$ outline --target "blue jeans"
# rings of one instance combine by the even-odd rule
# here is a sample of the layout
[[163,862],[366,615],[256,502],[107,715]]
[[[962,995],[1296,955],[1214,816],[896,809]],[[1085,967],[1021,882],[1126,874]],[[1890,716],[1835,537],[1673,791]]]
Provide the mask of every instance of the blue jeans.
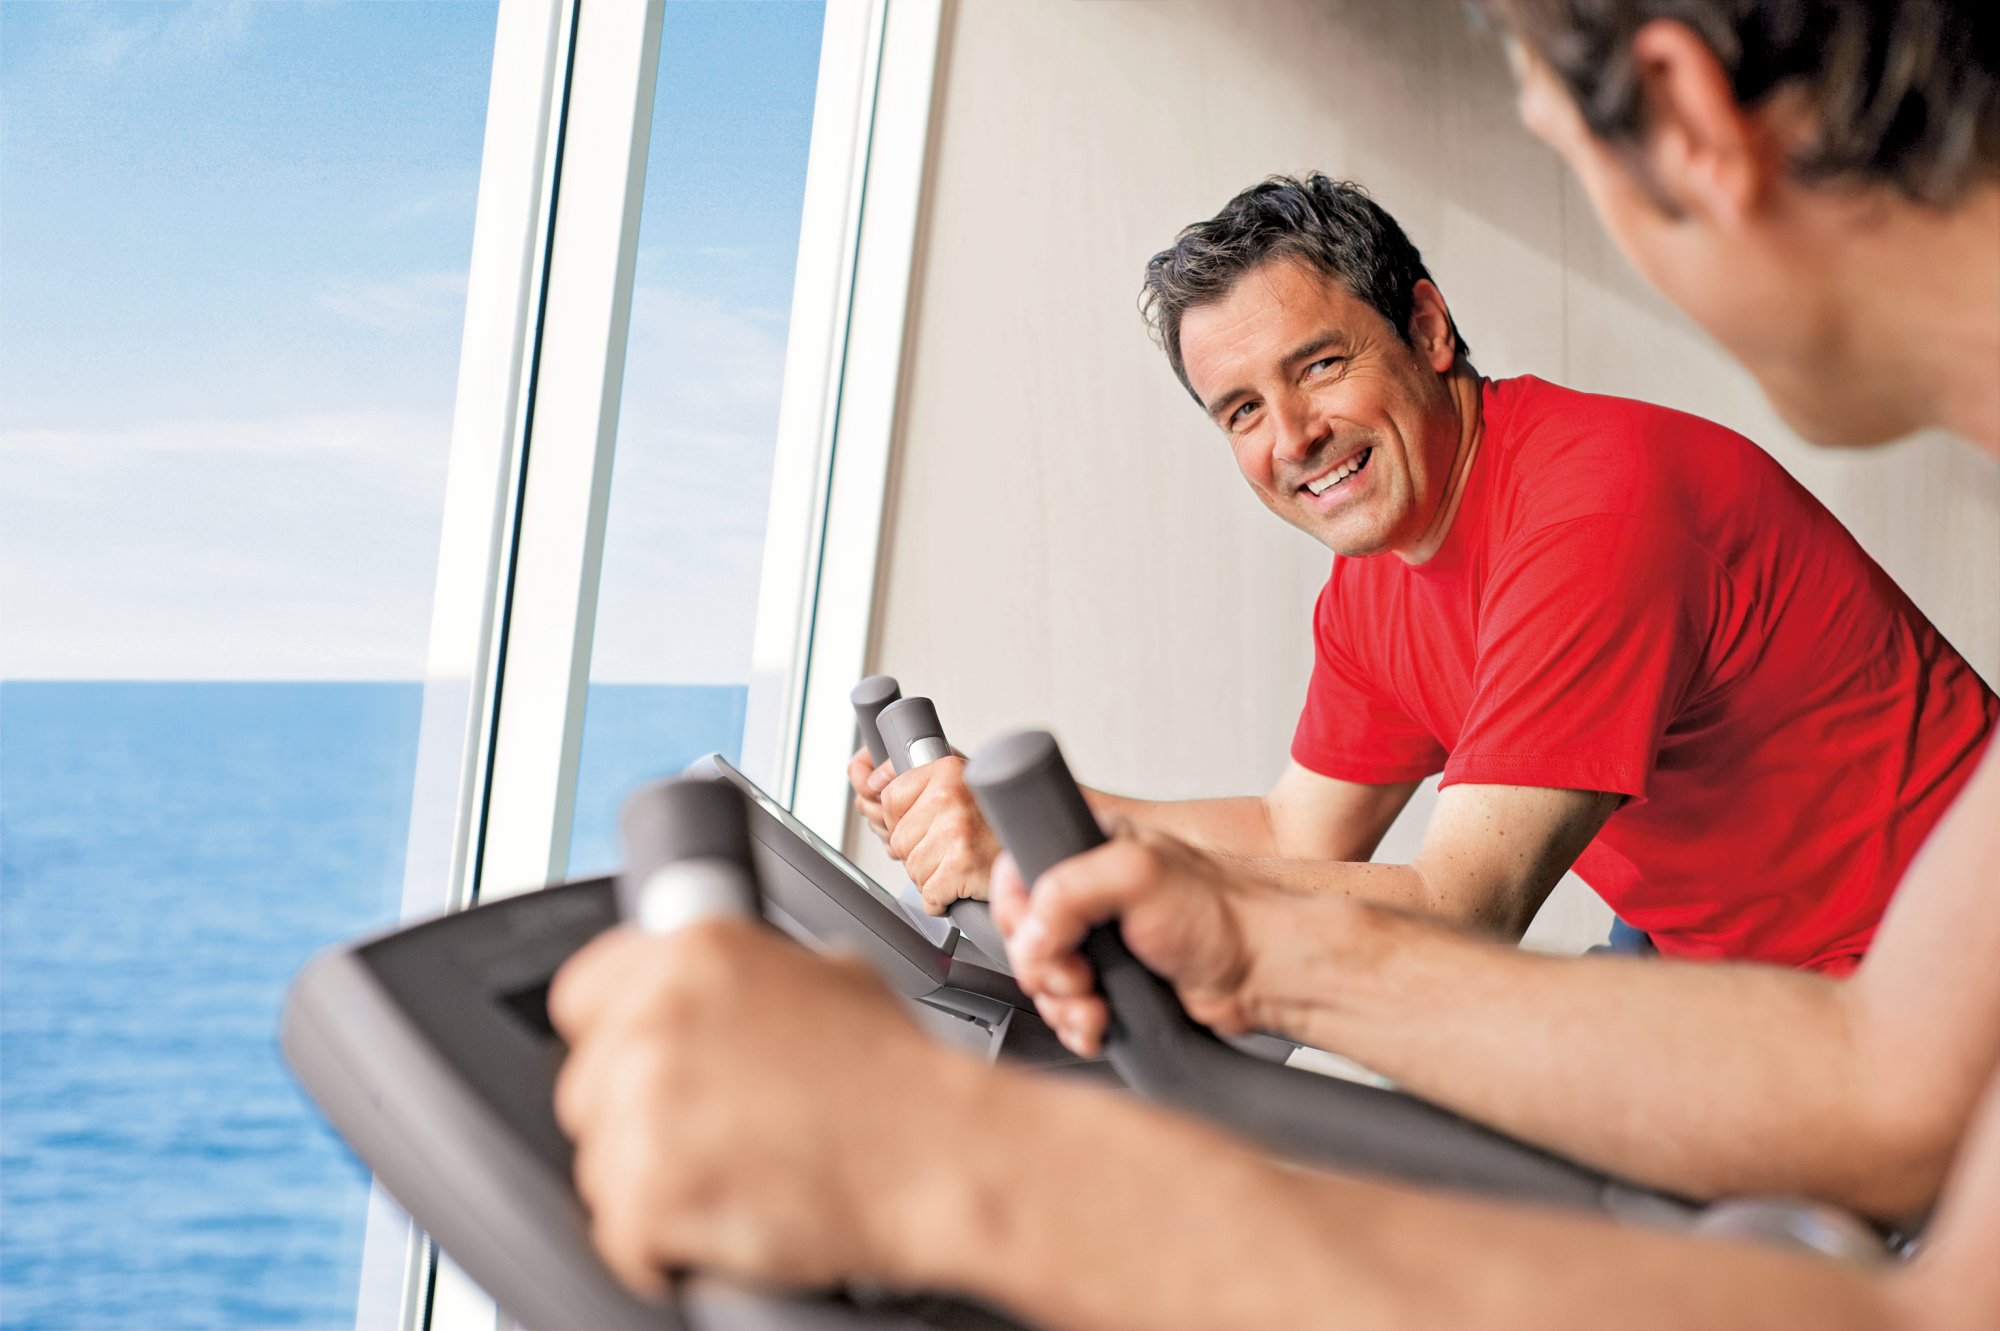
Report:
[[1654,955],[1657,950],[1648,934],[1620,919],[1614,918],[1606,947],[1611,953],[1625,955]]

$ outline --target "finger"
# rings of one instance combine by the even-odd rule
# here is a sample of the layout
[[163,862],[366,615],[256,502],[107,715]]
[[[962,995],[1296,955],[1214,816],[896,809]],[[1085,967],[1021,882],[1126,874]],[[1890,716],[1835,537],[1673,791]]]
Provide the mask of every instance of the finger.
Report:
[[579,1197],[590,1213],[592,1240],[609,1269],[627,1287],[647,1296],[665,1293],[667,1266],[659,1239],[678,1219],[659,1170],[669,1164],[653,1134],[672,1130],[669,1124],[656,1122],[651,1111],[634,1112],[634,1106],[651,1104],[644,1096],[644,1059],[630,1059],[613,1068],[602,1113],[578,1139],[573,1173]]
[[1010,946],[1009,960],[1017,983],[1025,993],[1059,999],[1090,993],[1095,989],[1094,973],[1087,960],[1078,953],[1064,953],[1051,957],[1016,956]]
[[992,909],[992,917],[1004,939],[1011,935],[1026,912],[1028,897],[1027,889],[1011,856],[1003,851],[997,858],[992,868],[989,880],[989,899]]
[[941,916],[954,904],[965,897],[963,876],[958,870],[954,856],[948,853],[941,857],[939,867],[920,884],[920,891],[928,913]]
[[852,756],[847,767],[847,777],[858,798],[870,799],[867,787],[875,765],[866,748],[862,747]]
[[1099,1053],[1106,1022],[1106,1011],[1101,999],[1093,998],[1037,999],[1037,1007],[1044,1020],[1068,1049],[1081,1056],[1092,1057]]
[[980,864],[973,850],[967,849],[956,865],[948,865],[947,870],[960,898],[987,902],[990,893],[990,871]]
[[1069,1030],[1068,1045],[1073,1052],[1085,1057],[1096,1057],[1102,1053],[1109,1022],[1108,1008],[1100,996],[1073,1001]]
[[1093,926],[1112,920],[1158,887],[1160,864],[1153,851],[1121,839],[1060,862],[1037,879],[1029,898],[1026,915],[1016,931],[1016,943],[1026,958],[1053,956],[1074,950]]
[[632,976],[649,968],[645,956],[658,941],[627,927],[618,927],[606,930],[577,951],[553,976],[547,1001],[548,1014],[555,1029],[572,1043],[603,1018],[606,1008],[629,989]]
[[901,823],[918,803],[930,785],[931,768],[927,764],[896,777],[880,790],[879,799],[885,813],[892,823]]
[[871,794],[879,795],[882,790],[896,778],[896,772],[892,762],[885,761],[874,769],[866,781]]
[[900,858],[911,881],[917,887],[930,914],[939,914],[954,898],[947,894],[947,885],[942,881],[940,870],[949,851],[948,839],[932,835],[925,837]]
[[1094,993],[1096,989],[1094,973],[1089,963],[1079,954],[1066,954],[1059,957],[1051,958],[1040,965],[1036,992],[1048,994],[1056,998],[1078,997]]
[[557,1123],[566,1136],[575,1140],[587,1134],[594,1120],[609,1102],[603,1091],[610,1056],[605,1051],[616,1047],[621,1042],[590,1037],[572,1046],[562,1060],[554,1087],[553,1108]]
[[660,1297],[668,1293],[667,1260],[648,1225],[666,1226],[669,1218],[646,1215],[642,1207],[620,1196],[591,1211],[591,1239],[607,1268],[621,1284],[642,1297]]
[[927,827],[918,821],[911,819],[889,821],[889,833],[885,844],[890,856],[900,862],[905,861],[921,842]]

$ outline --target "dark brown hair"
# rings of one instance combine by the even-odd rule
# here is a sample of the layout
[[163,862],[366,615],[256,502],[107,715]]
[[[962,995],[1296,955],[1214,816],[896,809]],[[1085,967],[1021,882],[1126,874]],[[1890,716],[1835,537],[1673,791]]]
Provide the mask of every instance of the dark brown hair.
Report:
[[[1431,277],[1418,252],[1396,221],[1357,185],[1313,173],[1303,178],[1273,176],[1237,194],[1213,218],[1184,227],[1171,247],[1151,257],[1139,306],[1180,381],[1200,402],[1186,374],[1180,340],[1181,319],[1187,310],[1224,299],[1241,277],[1271,259],[1295,259],[1341,284],[1348,292],[1380,313],[1406,344],[1410,344],[1414,285]],[[1460,356],[1469,358],[1469,351],[1454,324],[1451,329]]]
[[1645,112],[1631,48],[1634,35],[1649,21],[1670,20],[1686,25],[1715,55],[1742,107],[1753,108],[1783,91],[1799,96],[1816,129],[1790,165],[1801,181],[1885,184],[1913,201],[1949,206],[1978,182],[2000,177],[2000,3],[1995,0],[1485,0],[1485,5],[1545,60],[1570,91],[1592,133],[1611,144],[1630,145],[1643,137]]

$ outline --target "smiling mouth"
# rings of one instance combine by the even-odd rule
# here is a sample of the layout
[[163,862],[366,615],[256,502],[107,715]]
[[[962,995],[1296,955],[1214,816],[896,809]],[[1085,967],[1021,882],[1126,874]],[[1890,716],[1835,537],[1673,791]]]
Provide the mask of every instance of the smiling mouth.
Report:
[[1364,470],[1372,456],[1372,447],[1363,450],[1337,468],[1306,484],[1303,488],[1311,495],[1317,498]]

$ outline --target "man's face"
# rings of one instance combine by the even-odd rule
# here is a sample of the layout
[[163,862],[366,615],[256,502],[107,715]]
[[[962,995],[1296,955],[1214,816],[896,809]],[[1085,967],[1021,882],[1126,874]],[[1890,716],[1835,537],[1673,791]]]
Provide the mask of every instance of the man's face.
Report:
[[[1842,305],[1843,262],[1838,243],[1839,215],[1790,184],[1770,140],[1746,140],[1736,154],[1716,154],[1713,141],[1702,144],[1706,157],[1689,150],[1689,135],[1680,132],[1647,147],[1642,164],[1596,139],[1566,89],[1545,63],[1517,43],[1513,49],[1522,122],[1563,157],[1584,187],[1607,231],[1643,277],[1689,315],[1753,374],[1779,414],[1804,437],[1824,444],[1859,445],[1887,442],[1923,424],[1928,406],[1912,386],[1887,375],[1869,329],[1857,329]],[[1739,119],[1732,103],[1709,102],[1703,127],[1758,129]],[[1682,82],[1672,91],[1698,99],[1725,85]],[[1696,39],[1674,35],[1669,42],[1686,46]]]
[[1436,288],[1421,282],[1418,348],[1407,345],[1383,317],[1336,282],[1298,261],[1276,258],[1246,273],[1222,300],[1185,311],[1180,331],[1183,360],[1191,386],[1230,441],[1238,467],[1267,508],[1340,554],[1359,557],[1393,551],[1421,560],[1461,442],[1460,418],[1444,379],[1455,355]]

